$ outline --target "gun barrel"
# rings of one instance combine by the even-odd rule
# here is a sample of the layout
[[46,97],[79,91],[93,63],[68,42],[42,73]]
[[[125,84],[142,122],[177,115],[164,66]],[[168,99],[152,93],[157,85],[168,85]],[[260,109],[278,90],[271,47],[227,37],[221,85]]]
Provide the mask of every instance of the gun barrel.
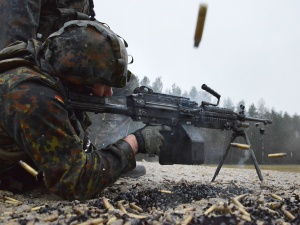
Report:
[[81,110],[84,111],[99,113],[105,113],[120,114],[124,115],[129,116],[129,112],[127,106],[123,105],[118,105],[105,103],[105,104],[100,103],[100,104],[85,102],[73,100],[69,100],[69,102],[72,106],[73,107]]
[[265,125],[270,124],[272,124],[272,121],[268,119],[264,119],[249,117],[245,117],[246,122],[247,121],[260,122],[261,122],[265,124]]
[[105,105],[104,111],[105,113],[120,114],[124,115],[129,116],[129,112],[127,106],[121,105],[120,105],[109,104]]
[[68,95],[68,102],[72,107],[85,111],[99,113],[105,113],[120,114],[124,115],[129,116],[129,111],[126,105],[121,105],[111,104],[107,103],[107,98],[92,96],[88,96],[80,94],[73,92],[69,92]]

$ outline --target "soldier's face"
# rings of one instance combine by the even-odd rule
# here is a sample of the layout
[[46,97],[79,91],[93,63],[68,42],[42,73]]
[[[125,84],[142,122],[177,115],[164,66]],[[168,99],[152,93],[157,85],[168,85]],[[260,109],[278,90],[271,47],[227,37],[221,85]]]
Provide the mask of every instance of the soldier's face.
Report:
[[108,97],[113,95],[112,87],[98,83],[96,83],[93,87],[93,94],[96,96],[104,97]]

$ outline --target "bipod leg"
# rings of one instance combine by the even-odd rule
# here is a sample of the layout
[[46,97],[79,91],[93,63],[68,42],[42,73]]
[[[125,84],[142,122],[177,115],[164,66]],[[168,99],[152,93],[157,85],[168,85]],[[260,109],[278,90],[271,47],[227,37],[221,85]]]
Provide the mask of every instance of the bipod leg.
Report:
[[262,177],[261,171],[258,164],[257,160],[251,145],[247,135],[244,131],[243,134],[244,135],[242,135],[245,141],[250,147],[249,152],[250,150],[251,157],[257,173],[260,180],[261,182],[263,179],[263,175]]
[[211,181],[212,182],[214,182],[215,179],[217,175],[218,175],[221,168],[226,158],[231,146],[231,143],[236,139],[237,135],[234,131],[234,133],[232,135],[231,139],[223,156],[219,164]]

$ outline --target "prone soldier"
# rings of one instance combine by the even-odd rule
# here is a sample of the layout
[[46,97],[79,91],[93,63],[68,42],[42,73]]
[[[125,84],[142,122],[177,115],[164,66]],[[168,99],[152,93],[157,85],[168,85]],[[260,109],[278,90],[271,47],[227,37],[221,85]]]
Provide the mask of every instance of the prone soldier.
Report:
[[102,149],[95,149],[92,144],[86,152],[84,148],[82,135],[90,124],[85,112],[75,111],[68,103],[66,91],[71,90],[89,95],[102,96],[112,96],[112,87],[121,88],[125,86],[129,78],[129,71],[127,71],[127,52],[123,41],[110,29],[98,22],[85,20],[87,21],[71,21],[65,24],[63,28],[49,36],[44,43],[31,39],[27,42],[15,42],[0,52],[0,89],[1,93],[0,104],[0,138],[1,142],[0,151],[0,172],[18,164],[19,160],[25,161],[29,158],[33,161],[33,165],[42,173],[46,187],[52,192],[66,199],[84,199],[93,197],[107,186],[113,184],[121,175],[135,168],[136,163],[135,158],[136,153],[148,153],[158,155],[164,139],[160,132],[164,128],[160,126],[146,126]]
[[[8,45],[16,41],[22,41],[26,42],[30,39],[36,39],[43,42],[47,39],[50,34],[58,30],[67,22],[73,20],[95,20],[95,16],[93,0],[33,0],[17,0],[15,1],[5,0],[0,2],[0,22],[2,30],[0,34],[0,49],[4,48]],[[101,148],[118,140],[122,137],[126,135],[136,127],[130,118],[120,115],[115,115],[104,113],[95,115],[89,114],[92,120],[91,129],[87,129],[84,139],[84,143],[90,143],[89,139],[96,144],[96,146]],[[114,96],[110,101],[114,103],[118,103],[126,96],[132,94],[134,89],[138,86],[138,80],[133,74],[126,87],[122,88],[113,88]],[[129,173],[122,175],[124,176],[137,177],[146,174],[145,166],[137,165],[135,169]]]

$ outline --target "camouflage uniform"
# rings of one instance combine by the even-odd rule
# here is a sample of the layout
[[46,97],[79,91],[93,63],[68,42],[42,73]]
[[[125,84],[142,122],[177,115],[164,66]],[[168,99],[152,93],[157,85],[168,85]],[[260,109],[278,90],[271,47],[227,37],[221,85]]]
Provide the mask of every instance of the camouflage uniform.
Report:
[[18,40],[22,41],[26,41],[31,38],[35,38],[38,26],[39,25],[40,9],[43,0],[25,0],[27,1],[21,0],[0,0],[0,25],[1,29],[0,36],[0,50],[7,46],[9,44],[14,42]]
[[65,22],[72,20],[85,20],[94,19],[95,14],[93,9],[94,5],[93,4],[93,0],[61,0],[57,1],[51,0],[46,0],[44,5],[41,8],[39,24],[37,31],[38,37],[41,42],[45,41],[50,34],[57,31],[63,26]]
[[0,38],[0,49],[4,48],[11,43],[18,41],[23,41],[27,42],[31,38],[43,41],[52,33],[60,29],[65,22],[78,19],[87,20],[91,17],[93,18],[95,14],[93,10],[93,0],[12,0],[0,0],[0,25],[1,29]]
[[[122,139],[102,149],[86,152],[83,148],[83,141],[80,137],[80,130],[84,131],[89,124],[84,124],[82,118],[78,121],[78,115],[67,103],[64,87],[57,78],[51,75],[51,69],[44,65],[43,58],[39,59],[35,56],[40,56],[39,49],[43,47],[40,43],[31,39],[27,44],[20,42],[10,46],[14,50],[11,51],[7,48],[0,52],[0,90],[1,94],[0,101],[0,160],[1,170],[17,164],[19,160],[23,159],[29,156],[44,176],[44,181],[49,190],[65,199],[84,199],[92,197],[117,180],[121,174],[133,169],[136,165],[134,153],[129,144]],[[73,38],[77,33],[72,33]],[[80,61],[81,59],[76,57],[75,59]]]
[[[52,33],[60,29],[66,21],[78,19],[87,20],[94,17],[95,15],[93,8],[93,0],[18,0],[14,1],[8,0],[3,0],[0,4],[0,23],[3,31],[0,34],[0,50],[9,44],[18,40],[27,42],[31,38],[37,38],[43,42]],[[114,142],[128,134],[132,130],[142,126],[137,123],[133,123],[130,118],[121,115],[107,114],[89,114],[93,122],[89,136],[97,147],[103,147]],[[137,79],[134,75],[126,88],[118,89],[113,89],[114,97],[110,99],[110,103],[117,104],[125,104],[124,97],[133,93],[133,90],[139,85]]]

